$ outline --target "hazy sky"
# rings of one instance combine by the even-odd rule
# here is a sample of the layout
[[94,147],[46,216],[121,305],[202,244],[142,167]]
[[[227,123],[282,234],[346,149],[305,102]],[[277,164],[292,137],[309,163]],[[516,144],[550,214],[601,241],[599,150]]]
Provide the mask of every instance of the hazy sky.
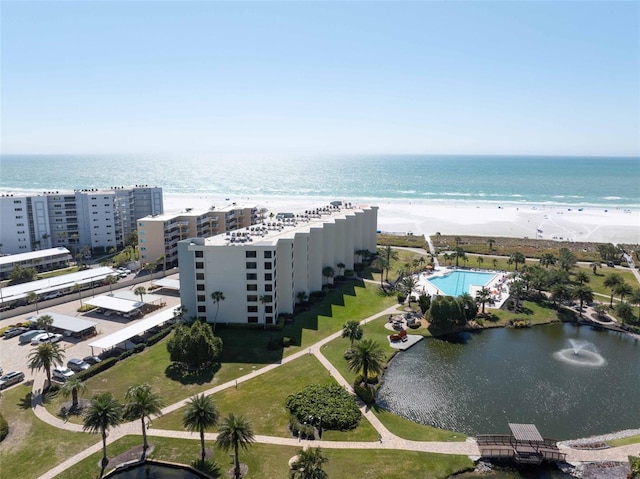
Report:
[[640,155],[640,2],[519,1],[483,2],[339,2],[164,2],[142,1],[61,2],[1,1],[1,153],[213,153],[217,152],[350,153],[396,153]]

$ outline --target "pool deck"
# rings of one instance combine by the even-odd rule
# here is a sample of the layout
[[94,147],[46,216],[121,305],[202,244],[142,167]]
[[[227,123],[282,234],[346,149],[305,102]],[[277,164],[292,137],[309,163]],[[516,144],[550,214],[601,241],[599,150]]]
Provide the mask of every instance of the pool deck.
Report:
[[493,276],[488,282],[483,285],[471,285],[467,292],[475,298],[477,292],[484,286],[490,289],[495,304],[486,307],[499,309],[509,297],[508,290],[508,280],[506,271],[490,271],[475,269],[455,269],[439,267],[432,272],[423,272],[414,276],[418,281],[418,291],[424,294],[429,294],[433,296],[441,295],[445,296],[447,295],[428,280],[439,277],[444,277],[455,271],[483,273],[493,274]]

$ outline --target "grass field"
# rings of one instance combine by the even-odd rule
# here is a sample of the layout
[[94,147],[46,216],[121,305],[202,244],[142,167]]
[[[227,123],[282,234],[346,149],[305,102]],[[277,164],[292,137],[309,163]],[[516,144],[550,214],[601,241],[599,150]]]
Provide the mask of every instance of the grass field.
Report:
[[[408,477],[427,477],[433,479],[445,478],[457,472],[469,469],[473,466],[472,462],[467,456],[448,455],[402,451],[393,451],[370,449],[321,449],[329,460],[325,467],[328,477],[346,479],[359,479],[366,477],[392,479],[404,479]],[[240,450],[240,461],[249,467],[245,479],[282,478],[288,477],[288,461],[301,449],[296,447],[261,444],[253,444],[246,451]],[[150,437],[149,441],[153,448],[150,458],[160,460],[190,464],[199,457],[199,440],[193,440]],[[98,464],[102,453],[96,453],[59,475],[56,479],[96,478],[99,472]],[[113,457],[141,443],[141,438],[136,436],[126,436],[108,447],[108,456]],[[215,448],[213,442],[208,442],[205,447],[213,449],[213,461],[217,463],[219,471],[223,474],[233,466],[229,454]]]

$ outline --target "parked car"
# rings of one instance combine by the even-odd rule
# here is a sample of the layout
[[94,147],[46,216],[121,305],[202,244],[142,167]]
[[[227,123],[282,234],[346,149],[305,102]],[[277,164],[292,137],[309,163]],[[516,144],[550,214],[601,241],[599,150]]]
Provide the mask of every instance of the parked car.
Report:
[[93,365],[98,363],[102,361],[101,360],[99,357],[95,356],[86,356],[88,357],[84,357],[83,360],[84,361],[90,365]]
[[62,293],[58,291],[54,291],[46,294],[41,298],[44,300],[48,300],[57,298],[63,295],[62,294]]
[[30,343],[33,338],[40,335],[47,332],[46,331],[37,329],[36,329],[32,330],[22,333],[19,338],[19,342],[22,344],[26,344]]
[[63,382],[72,377],[75,373],[70,369],[66,367],[57,367],[59,368],[54,368],[52,372],[52,378]]
[[34,337],[31,341],[31,345],[37,345],[49,342],[54,343],[61,341],[63,338],[63,334],[54,334],[45,332],[45,333]]
[[4,389],[10,386],[18,383],[24,380],[25,377],[23,372],[17,371],[12,371],[0,377],[0,390]]
[[127,313],[123,314],[123,317],[128,319],[131,318],[135,318],[141,316],[142,314],[141,310],[137,309],[135,309]]
[[18,336],[27,331],[27,328],[21,327],[16,327],[8,329],[4,332],[3,337],[5,339],[14,338],[12,337]]
[[81,359],[75,358],[71,358],[67,363],[67,367],[71,369],[71,370],[75,372],[79,372],[88,369],[90,366],[90,364]]

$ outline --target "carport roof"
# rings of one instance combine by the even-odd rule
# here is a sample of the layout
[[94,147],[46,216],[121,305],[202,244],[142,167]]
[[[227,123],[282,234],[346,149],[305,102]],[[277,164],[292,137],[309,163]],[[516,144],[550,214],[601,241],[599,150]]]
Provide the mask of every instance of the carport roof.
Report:
[[133,301],[119,298],[107,295],[102,295],[85,301],[85,303],[93,306],[123,313],[128,313],[138,308],[142,307],[144,303],[137,301]]
[[156,280],[152,281],[152,284],[163,288],[175,290],[179,290],[180,288],[180,281],[177,279],[163,278]]
[[76,332],[81,332],[97,325],[97,322],[91,321],[84,319],[64,315],[50,311],[43,311],[43,313],[29,317],[28,321],[35,321],[40,317],[47,315],[51,316],[53,320],[52,327],[55,328],[67,331]]
[[117,345],[131,338],[152,328],[168,321],[174,318],[174,308],[170,308],[138,321],[135,323],[123,329],[89,344],[90,347],[96,347],[102,349],[108,349]]

